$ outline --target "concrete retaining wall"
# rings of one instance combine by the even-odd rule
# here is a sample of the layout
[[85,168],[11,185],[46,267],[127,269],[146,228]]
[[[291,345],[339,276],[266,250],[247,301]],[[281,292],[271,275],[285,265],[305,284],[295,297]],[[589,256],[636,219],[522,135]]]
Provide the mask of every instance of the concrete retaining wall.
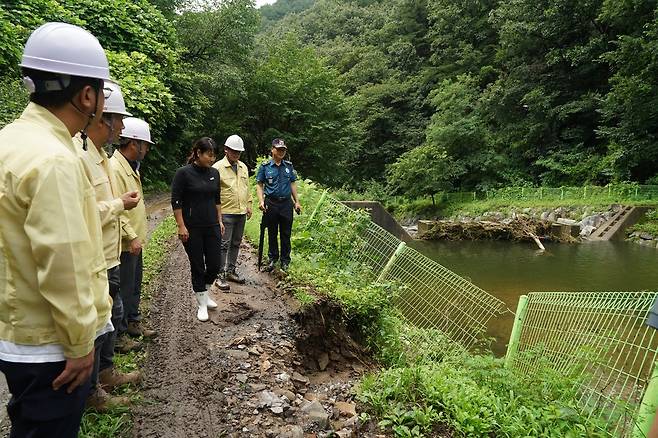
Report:
[[353,209],[363,209],[369,213],[372,221],[403,241],[408,242],[412,240],[408,233],[403,229],[395,219],[379,202],[371,201],[342,201],[343,204]]

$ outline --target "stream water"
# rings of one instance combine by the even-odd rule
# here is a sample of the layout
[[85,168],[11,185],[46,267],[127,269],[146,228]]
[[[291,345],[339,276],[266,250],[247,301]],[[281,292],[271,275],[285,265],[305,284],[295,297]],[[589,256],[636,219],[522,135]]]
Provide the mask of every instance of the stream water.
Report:
[[[531,292],[551,291],[555,292],[576,291],[634,291],[658,289],[658,250],[628,242],[589,242],[578,244],[547,244],[546,252],[540,252],[534,244],[497,241],[462,241],[458,242],[436,241],[414,241],[411,246],[505,302],[511,311],[516,311],[519,296]],[[492,346],[495,355],[504,355],[513,323],[512,313],[489,322],[489,335],[496,339]]]

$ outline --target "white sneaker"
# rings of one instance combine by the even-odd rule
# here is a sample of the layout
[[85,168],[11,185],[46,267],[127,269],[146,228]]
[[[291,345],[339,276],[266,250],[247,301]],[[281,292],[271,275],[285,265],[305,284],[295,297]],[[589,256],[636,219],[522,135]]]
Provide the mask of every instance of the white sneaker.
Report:
[[210,296],[210,291],[213,285],[211,284],[206,284],[207,298],[207,308],[211,310],[217,309],[218,305]]
[[197,319],[201,321],[206,321],[209,319],[208,314],[208,294],[205,290],[204,292],[195,292],[197,302],[198,304]]

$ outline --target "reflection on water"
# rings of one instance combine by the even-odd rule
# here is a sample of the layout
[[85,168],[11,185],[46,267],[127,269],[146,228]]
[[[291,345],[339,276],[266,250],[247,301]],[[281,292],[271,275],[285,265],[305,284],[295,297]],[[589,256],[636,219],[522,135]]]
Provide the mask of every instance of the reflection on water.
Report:
[[[436,241],[414,241],[411,246],[505,302],[511,311],[516,311],[519,296],[530,292],[553,291],[637,291],[658,289],[658,250],[626,242],[590,242],[579,244],[546,244],[547,252],[540,252],[534,244],[496,241],[472,241],[458,242]],[[512,314],[491,321],[489,335],[496,338],[493,348],[497,355],[504,354],[513,322]]]

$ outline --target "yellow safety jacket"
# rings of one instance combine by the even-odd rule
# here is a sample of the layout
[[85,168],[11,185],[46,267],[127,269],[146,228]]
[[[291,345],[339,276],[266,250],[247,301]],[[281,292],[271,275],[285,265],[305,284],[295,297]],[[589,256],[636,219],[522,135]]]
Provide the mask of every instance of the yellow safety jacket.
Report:
[[220,193],[222,209],[222,214],[246,214],[248,206],[252,206],[252,196],[249,187],[249,178],[247,166],[242,162],[238,160],[237,174],[233,169],[228,159],[225,157],[213,165],[219,172],[220,176]]
[[86,152],[82,148],[82,140],[79,135],[73,138],[87,177],[94,189],[96,202],[101,222],[104,254],[108,269],[120,265],[121,239],[121,225],[120,220],[121,214],[124,210],[124,205],[116,188],[117,184],[106,153],[103,149],[99,151],[91,140],[87,139],[88,147]]
[[117,149],[109,160],[116,179],[117,187],[119,193],[125,193],[131,191],[138,191],[140,198],[138,205],[133,209],[123,212],[121,220],[122,230],[122,251],[129,251],[130,247],[130,242],[136,238],[140,238],[143,248],[146,244],[147,231],[146,228],[146,212],[141,181],[139,172],[133,170],[128,161]]
[[110,316],[111,306],[101,236],[101,229],[93,189],[86,178],[69,132],[65,125],[48,110],[31,102],[20,117],[0,131],[0,339],[16,344],[35,345],[60,344],[66,357],[73,358],[85,356],[91,351],[97,331],[105,326]]

